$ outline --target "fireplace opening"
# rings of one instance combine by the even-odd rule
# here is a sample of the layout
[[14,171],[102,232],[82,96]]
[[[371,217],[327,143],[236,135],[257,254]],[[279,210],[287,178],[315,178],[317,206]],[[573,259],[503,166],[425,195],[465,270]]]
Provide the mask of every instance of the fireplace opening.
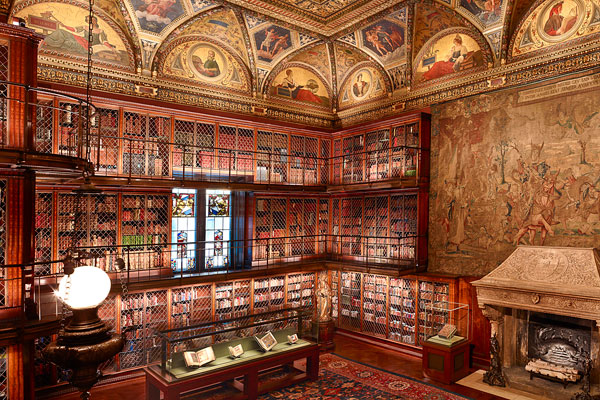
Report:
[[531,312],[529,317],[528,332],[528,358],[541,360],[555,365],[573,368],[582,372],[584,368],[584,361],[589,358],[591,349],[591,334],[592,330],[591,321],[556,315]]

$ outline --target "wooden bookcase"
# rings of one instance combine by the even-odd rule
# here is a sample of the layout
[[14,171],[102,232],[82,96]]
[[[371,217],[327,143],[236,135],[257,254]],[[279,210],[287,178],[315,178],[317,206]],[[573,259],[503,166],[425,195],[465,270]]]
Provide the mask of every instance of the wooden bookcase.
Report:
[[[432,300],[439,303],[456,302],[458,294],[458,280],[454,278],[427,276],[411,276],[396,278],[379,275],[346,271],[330,271],[332,281],[339,280],[331,289],[337,288],[338,292],[333,296],[339,296],[338,309],[332,315],[339,315],[336,326],[345,330],[359,332],[364,335],[371,336],[414,347],[420,347],[423,341],[432,335],[450,320],[448,313],[431,310]],[[434,327],[425,324],[426,317],[434,320]]]

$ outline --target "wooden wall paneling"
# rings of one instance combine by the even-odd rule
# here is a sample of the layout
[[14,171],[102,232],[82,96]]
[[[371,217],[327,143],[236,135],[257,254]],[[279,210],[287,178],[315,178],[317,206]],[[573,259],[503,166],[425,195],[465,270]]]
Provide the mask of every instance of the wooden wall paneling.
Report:
[[483,314],[481,310],[478,306],[476,290],[471,283],[481,278],[464,276],[459,278],[459,302],[469,304],[470,320],[470,326],[471,330],[469,336],[471,343],[471,347],[472,367],[481,368],[486,368],[489,366],[490,354],[490,348],[491,326],[489,321]]
[[431,119],[431,115],[422,113],[420,116],[420,125],[419,146],[421,150],[420,153],[419,162],[417,166],[417,176],[420,182],[429,182],[430,172],[430,163]]
[[417,210],[418,214],[417,221],[417,240],[415,252],[415,258],[417,268],[422,268],[427,265],[428,257],[428,227],[429,219],[428,221],[429,209],[429,191],[426,189],[420,189],[418,193],[418,201]]

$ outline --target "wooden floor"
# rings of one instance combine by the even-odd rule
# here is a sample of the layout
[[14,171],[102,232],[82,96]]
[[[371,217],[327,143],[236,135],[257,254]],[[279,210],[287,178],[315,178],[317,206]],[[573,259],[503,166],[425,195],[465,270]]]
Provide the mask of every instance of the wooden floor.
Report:
[[[446,385],[432,381],[421,374],[421,359],[372,345],[343,336],[336,336],[335,343],[335,353],[345,357],[383,369],[408,376],[469,397],[474,399],[489,400],[499,400],[502,398],[458,385]],[[91,393],[91,400],[145,400],[145,378],[139,378],[121,383],[94,388]],[[75,400],[79,398],[76,394],[58,396],[56,399],[67,400]]]

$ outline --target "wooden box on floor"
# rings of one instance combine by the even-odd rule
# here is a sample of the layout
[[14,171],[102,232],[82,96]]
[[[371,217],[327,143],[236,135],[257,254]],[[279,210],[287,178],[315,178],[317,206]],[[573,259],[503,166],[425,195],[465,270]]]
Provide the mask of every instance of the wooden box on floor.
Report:
[[452,346],[448,346],[428,341],[422,342],[422,364],[423,374],[434,380],[447,384],[450,384],[459,380],[468,375],[469,369],[470,345],[470,341],[465,340]]

